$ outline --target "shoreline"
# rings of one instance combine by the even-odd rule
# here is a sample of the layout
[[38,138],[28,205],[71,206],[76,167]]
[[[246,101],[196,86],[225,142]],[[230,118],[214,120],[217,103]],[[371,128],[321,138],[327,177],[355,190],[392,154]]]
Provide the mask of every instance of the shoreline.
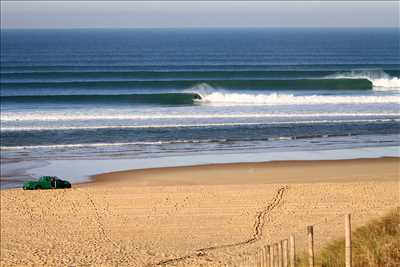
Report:
[[[315,161],[363,159],[374,159],[384,157],[400,157],[400,152],[398,146],[386,146],[382,147],[371,147],[340,149],[333,150],[329,149],[318,150],[280,151],[258,151],[251,153],[247,152],[235,153],[207,153],[203,154],[171,155],[162,157],[140,158],[121,158],[87,159],[63,159],[23,160],[16,162],[6,164],[2,164],[0,182],[1,189],[17,188],[22,185],[21,181],[27,180],[30,177],[39,177],[45,175],[56,176],[69,180],[74,184],[91,183],[95,176],[113,172],[117,172],[133,170],[144,170],[162,168],[186,167],[191,166],[231,164],[252,163],[287,161]],[[13,173],[18,173],[19,175],[13,177]]]
[[[99,174],[92,176],[90,181],[77,184],[77,186],[96,186],[106,184],[107,186],[120,184],[138,186],[205,185],[242,184],[278,184],[287,183],[291,184],[302,183],[345,182],[372,181],[395,181],[399,179],[400,171],[400,157],[381,157],[381,158],[330,160],[291,160],[279,161],[229,163],[153,168],[126,170]],[[252,178],[250,179],[245,178],[246,174],[251,174]],[[365,164],[368,164],[368,168],[365,168]],[[351,171],[354,174],[346,174]],[[305,172],[307,177],[303,176]],[[375,178],[384,176],[384,178]]]

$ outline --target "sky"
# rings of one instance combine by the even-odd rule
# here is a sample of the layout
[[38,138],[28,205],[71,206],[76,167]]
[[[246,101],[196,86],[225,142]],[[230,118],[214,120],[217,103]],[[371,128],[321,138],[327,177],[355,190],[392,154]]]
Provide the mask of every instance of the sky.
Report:
[[139,1],[9,1],[1,0],[1,28],[122,28],[145,27],[399,27],[399,1],[286,1],[282,2],[274,1],[257,2],[239,1]]

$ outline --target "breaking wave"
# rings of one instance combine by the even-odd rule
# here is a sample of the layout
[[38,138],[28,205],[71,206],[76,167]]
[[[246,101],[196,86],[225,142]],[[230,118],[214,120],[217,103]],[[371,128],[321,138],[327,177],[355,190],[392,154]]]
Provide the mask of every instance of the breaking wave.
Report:
[[255,94],[235,93],[217,92],[205,93],[198,93],[202,98],[195,101],[212,104],[241,105],[249,104],[250,105],[258,104],[263,105],[310,105],[333,104],[367,104],[380,103],[378,104],[396,103],[400,103],[400,96],[375,96],[371,95],[357,96],[352,96],[314,95],[298,96],[291,94],[281,94],[277,93],[265,94]]
[[372,82],[374,90],[400,90],[400,81],[399,77],[394,77],[383,71],[373,70],[353,70],[355,71],[343,72],[326,76],[326,78],[345,79],[366,79]]
[[334,113],[323,112],[319,113],[299,113],[295,114],[291,113],[240,113],[234,114],[228,113],[212,114],[208,113],[200,114],[145,114],[138,115],[132,114],[73,114],[46,114],[42,113],[30,114],[14,114],[16,113],[2,114],[1,118],[2,122],[43,121],[75,121],[98,120],[144,120],[167,119],[226,119],[249,118],[308,118],[331,117],[374,117],[389,116],[391,117],[400,115],[400,113],[385,112],[381,113],[371,113],[349,112],[342,112]]

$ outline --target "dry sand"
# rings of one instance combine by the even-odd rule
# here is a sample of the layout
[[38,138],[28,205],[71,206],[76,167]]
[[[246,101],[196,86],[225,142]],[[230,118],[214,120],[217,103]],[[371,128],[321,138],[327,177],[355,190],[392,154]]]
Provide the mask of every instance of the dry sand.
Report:
[[363,225],[370,219],[380,217],[390,209],[400,205],[399,184],[400,158],[362,160],[281,162],[244,164],[231,164],[132,171],[100,175],[95,178],[95,182],[77,186],[70,190],[54,190],[24,191],[19,189],[1,190],[1,266],[40,266],[45,265],[58,266],[62,265],[75,266],[149,266],[159,264],[169,266],[244,266],[238,264],[247,255],[252,255],[256,249],[288,237],[290,233],[295,233],[297,250],[301,252],[305,247],[306,225],[315,225],[315,245],[317,249],[330,240],[343,236],[344,214],[352,212],[354,228]]

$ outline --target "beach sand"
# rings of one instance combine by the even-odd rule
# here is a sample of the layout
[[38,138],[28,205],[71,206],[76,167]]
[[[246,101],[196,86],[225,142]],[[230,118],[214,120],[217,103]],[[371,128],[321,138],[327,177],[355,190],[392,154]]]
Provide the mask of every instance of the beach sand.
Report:
[[104,266],[151,266],[155,265],[176,266],[237,266],[248,255],[253,255],[256,249],[286,238],[291,234],[295,235],[297,252],[301,253],[305,249],[306,225],[314,225],[315,246],[317,250],[330,241],[344,236],[344,215],[351,212],[353,230],[371,219],[379,217],[400,204],[399,184],[400,158],[374,159],[323,161],[296,161],[261,163],[228,164],[126,171],[96,176],[93,182],[74,186],[71,190],[54,190],[26,191],[15,189],[1,191],[1,266],[8,266],[58,266],[62,265],[75,266],[87,265]]

